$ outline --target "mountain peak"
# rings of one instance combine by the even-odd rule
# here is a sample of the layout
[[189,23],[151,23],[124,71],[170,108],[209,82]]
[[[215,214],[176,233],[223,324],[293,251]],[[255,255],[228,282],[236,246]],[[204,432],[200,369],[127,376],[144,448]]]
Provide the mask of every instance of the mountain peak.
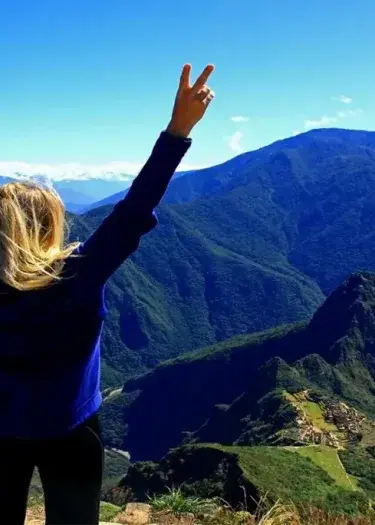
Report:
[[[332,293],[314,315],[307,330],[311,333],[313,343],[319,353],[319,348],[330,349],[330,360],[339,358],[341,354],[341,341],[348,336],[353,337],[355,331],[360,336],[361,346],[365,346],[367,339],[373,339],[372,333],[375,322],[375,273],[365,272],[359,272],[351,275]],[[337,349],[335,353],[332,345]],[[340,355],[336,354],[338,350]]]

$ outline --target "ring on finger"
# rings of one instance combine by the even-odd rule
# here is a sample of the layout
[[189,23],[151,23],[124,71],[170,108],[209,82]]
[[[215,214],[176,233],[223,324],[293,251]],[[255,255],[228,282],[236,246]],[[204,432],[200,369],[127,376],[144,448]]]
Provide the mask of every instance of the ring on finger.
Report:
[[203,102],[207,105],[214,99],[215,95],[213,92],[210,92],[204,100]]
[[207,96],[209,95],[210,91],[211,90],[205,89],[201,89],[196,95],[197,100],[202,101],[204,101]]

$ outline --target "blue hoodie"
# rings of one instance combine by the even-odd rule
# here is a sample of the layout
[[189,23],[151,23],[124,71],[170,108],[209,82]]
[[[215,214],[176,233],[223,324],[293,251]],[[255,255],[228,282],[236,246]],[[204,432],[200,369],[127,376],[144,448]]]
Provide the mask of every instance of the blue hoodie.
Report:
[[133,183],[125,198],[118,203],[88,240],[79,246],[76,253],[65,261],[62,280],[46,289],[34,291],[17,291],[0,282],[0,437],[14,437],[28,439],[42,439],[62,435],[80,424],[97,411],[101,405],[100,380],[100,337],[105,316],[104,291],[105,283],[114,272],[138,247],[141,237],[156,226],[157,221],[154,210],[159,203],[177,167],[191,144],[191,139],[178,137],[163,131],[157,141],[147,162]]

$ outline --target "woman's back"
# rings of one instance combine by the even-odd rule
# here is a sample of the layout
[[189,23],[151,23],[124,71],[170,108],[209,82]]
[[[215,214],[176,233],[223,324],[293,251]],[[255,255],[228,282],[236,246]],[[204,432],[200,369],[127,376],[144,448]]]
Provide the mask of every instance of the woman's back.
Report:
[[0,391],[2,422],[0,429],[0,437],[13,436],[24,438],[50,437],[61,434],[79,424],[86,418],[86,410],[91,414],[99,407],[101,400],[99,392],[99,354],[100,334],[105,312],[103,297],[103,286],[88,283],[79,270],[80,259],[70,258],[66,261],[66,269],[71,275],[46,289],[25,292],[11,289],[0,283]]

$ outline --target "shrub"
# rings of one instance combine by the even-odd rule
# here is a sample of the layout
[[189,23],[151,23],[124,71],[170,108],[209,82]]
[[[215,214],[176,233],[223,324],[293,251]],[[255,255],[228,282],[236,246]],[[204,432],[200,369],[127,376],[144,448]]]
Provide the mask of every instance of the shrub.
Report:
[[172,488],[165,494],[149,497],[150,504],[155,511],[171,511],[177,514],[186,513],[197,515],[207,514],[215,512],[219,507],[217,499],[204,499],[185,495],[180,488]]

